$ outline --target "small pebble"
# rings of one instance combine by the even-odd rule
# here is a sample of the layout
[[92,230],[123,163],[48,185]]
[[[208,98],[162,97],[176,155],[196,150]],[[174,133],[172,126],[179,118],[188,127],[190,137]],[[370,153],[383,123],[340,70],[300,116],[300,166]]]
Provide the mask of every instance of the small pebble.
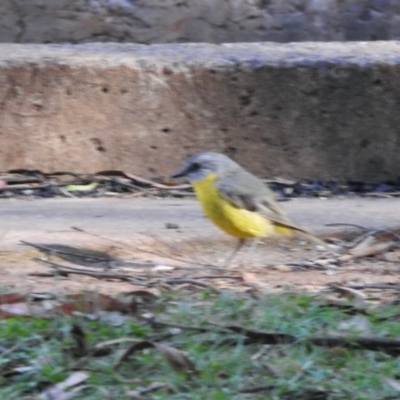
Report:
[[175,269],[176,268],[172,266],[162,265],[156,265],[152,268],[154,272],[155,271],[170,271]]
[[166,229],[178,229],[179,227],[179,225],[174,223],[166,223],[165,226]]

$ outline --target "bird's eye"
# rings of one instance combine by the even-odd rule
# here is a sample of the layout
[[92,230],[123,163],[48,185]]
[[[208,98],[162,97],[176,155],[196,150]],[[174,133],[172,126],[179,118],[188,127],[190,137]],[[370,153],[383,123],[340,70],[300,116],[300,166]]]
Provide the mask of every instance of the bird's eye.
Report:
[[200,164],[198,163],[193,163],[189,168],[189,172],[194,172],[200,169]]

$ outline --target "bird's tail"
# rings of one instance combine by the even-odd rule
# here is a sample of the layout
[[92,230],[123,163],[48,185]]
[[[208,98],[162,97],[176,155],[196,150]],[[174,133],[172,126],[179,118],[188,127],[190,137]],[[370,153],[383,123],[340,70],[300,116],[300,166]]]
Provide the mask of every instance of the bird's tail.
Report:
[[303,238],[315,244],[326,246],[326,242],[321,239],[317,237],[313,234],[302,228],[298,227],[294,225],[275,224],[275,229],[274,229],[276,234],[284,236],[292,236],[294,232]]
[[313,234],[309,232],[302,229],[296,231],[299,235],[305,239],[306,239],[315,244],[323,246],[326,246],[327,244],[325,241],[320,238],[317,237]]

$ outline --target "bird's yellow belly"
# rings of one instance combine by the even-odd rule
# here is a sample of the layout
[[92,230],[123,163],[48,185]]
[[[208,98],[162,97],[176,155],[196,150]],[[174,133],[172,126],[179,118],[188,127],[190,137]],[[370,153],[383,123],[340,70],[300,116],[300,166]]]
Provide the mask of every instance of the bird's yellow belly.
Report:
[[193,182],[193,184],[197,197],[201,204],[205,215],[219,227],[227,233],[237,238],[244,239],[255,237],[267,236],[274,233],[274,226],[270,221],[258,213],[235,207],[231,203],[221,196],[215,184],[216,174],[210,174],[207,178],[202,181]]

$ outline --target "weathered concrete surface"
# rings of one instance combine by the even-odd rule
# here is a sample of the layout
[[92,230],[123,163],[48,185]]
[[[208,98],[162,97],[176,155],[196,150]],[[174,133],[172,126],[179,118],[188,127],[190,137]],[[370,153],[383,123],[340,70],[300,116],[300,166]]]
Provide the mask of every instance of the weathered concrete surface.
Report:
[[395,42],[354,43],[251,44],[209,45],[204,44],[146,45],[93,44],[89,45],[0,45],[0,170],[28,168],[46,171],[65,170],[89,172],[111,169],[123,170],[146,176],[166,176],[176,169],[189,154],[202,150],[222,151],[263,177],[358,178],[377,180],[396,178],[400,169],[400,42]]
[[54,1],[34,0],[1,0],[0,5],[0,42],[39,43],[111,41],[144,43],[201,42],[221,43],[228,42],[275,41],[279,42],[302,41],[376,40],[400,39],[400,8],[398,0],[255,0],[249,1],[227,0],[61,0]]
[[[20,240],[46,242],[74,243],[79,246],[82,240],[96,241],[95,237],[73,231],[70,227],[78,227],[90,233],[99,235],[103,238],[122,240],[127,238],[132,240],[145,237],[154,237],[167,242],[171,240],[185,242],[207,241],[214,242],[234,241],[204,217],[197,201],[193,200],[111,199],[93,199],[0,200],[0,218],[2,222],[0,230],[0,249],[13,247],[20,244]],[[397,199],[369,199],[356,198],[323,200],[315,199],[296,199],[283,205],[293,219],[302,226],[306,227],[322,237],[334,234],[340,234],[355,229],[349,226],[327,227],[326,224],[339,223],[355,224],[370,229],[400,229],[400,209]],[[178,229],[166,229],[167,222],[178,225]],[[357,234],[364,233],[356,229]]]

